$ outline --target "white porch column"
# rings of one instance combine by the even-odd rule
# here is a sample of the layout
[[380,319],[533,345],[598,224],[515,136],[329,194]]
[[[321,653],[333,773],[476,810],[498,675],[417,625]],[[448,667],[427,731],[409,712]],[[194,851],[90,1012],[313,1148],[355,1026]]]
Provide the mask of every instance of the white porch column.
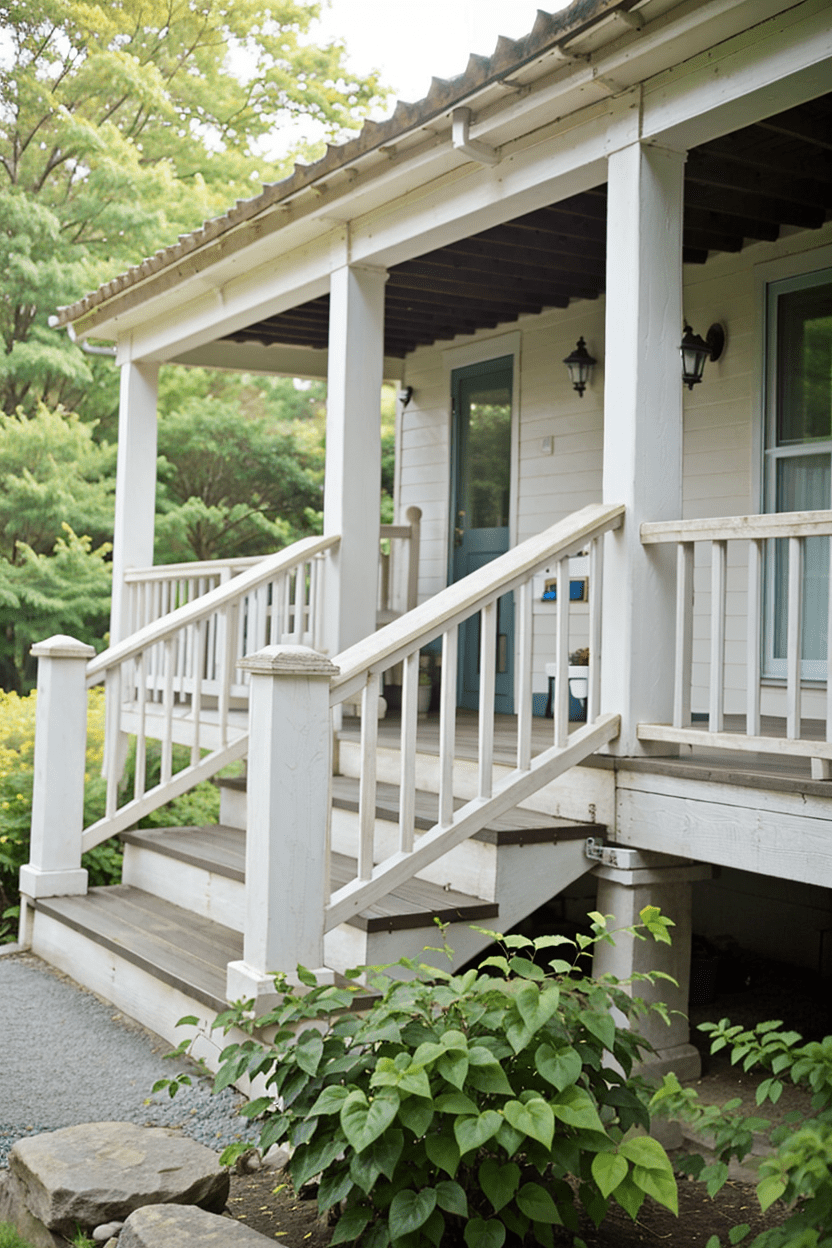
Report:
[[682,229],[684,153],[635,144],[611,155],[608,170],[607,272],[603,502],[626,504],[624,527],[606,537],[602,653],[602,710],[622,715],[621,736],[607,748],[614,754],[632,755],[646,752],[635,737],[637,722],[671,722],[672,711],[675,602],[674,551],[669,547],[642,547],[638,536],[641,521],[681,518],[682,510],[682,391],[679,350],[682,328]]
[[123,574],[127,568],[152,566],[153,557],[157,451],[157,402],[158,364],[127,362],[121,368],[113,559],[113,585],[111,611],[111,644],[123,639],[129,631],[129,622],[125,618]]
[[239,662],[239,667],[250,672],[250,745],[248,775],[244,949],[242,961],[228,963],[227,992],[229,1000],[255,999],[258,1014],[268,1010],[276,999],[271,973],[283,971],[293,980],[298,963],[316,971],[323,966],[324,911],[328,875],[327,828],[331,744],[329,701],[330,680],[339,670],[325,657],[306,646],[270,645]]
[[388,274],[381,269],[346,266],[332,272],[330,296],[326,465],[324,500],[324,534],[341,534],[341,546],[329,562],[326,582],[324,635],[327,652],[332,656],[375,630],[379,547],[380,475],[381,471],[380,402],[383,369],[384,289]]
[[20,891],[27,898],[82,894],[87,892],[87,871],[81,867],[87,715],[86,664],[95,654],[94,648],[71,637],[56,635],[32,647],[32,654],[38,658],[38,672],[32,812],[29,863],[20,868]]
[[688,1008],[692,923],[692,882],[711,877],[712,867],[672,856],[611,846],[607,850],[616,864],[597,867],[598,888],[596,907],[602,914],[615,916],[608,929],[639,925],[641,909],[654,904],[676,925],[670,929],[672,945],[656,942],[650,937],[643,941],[620,935],[613,946],[605,942],[594,946],[593,975],[610,973],[623,980],[635,973],[660,970],[677,980],[677,989],[666,979],[652,985],[646,982],[635,983],[629,993],[649,1003],[664,1002],[670,1012],[670,1027],[656,1014],[637,1020],[637,1029],[654,1047],[656,1053],[645,1057],[643,1072],[658,1077],[672,1070],[682,1079],[698,1077],[701,1065],[698,1050],[689,1042]]

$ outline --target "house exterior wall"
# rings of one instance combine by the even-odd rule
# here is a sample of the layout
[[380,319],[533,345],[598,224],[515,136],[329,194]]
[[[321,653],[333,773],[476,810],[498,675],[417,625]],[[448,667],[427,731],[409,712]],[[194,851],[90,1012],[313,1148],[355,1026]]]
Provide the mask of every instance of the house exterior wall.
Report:
[[[399,512],[415,504],[423,510],[419,596],[422,601],[447,584],[449,543],[450,375],[458,349],[470,343],[494,342],[494,356],[504,354],[508,332],[519,335],[519,377],[512,541],[521,541],[587,504],[602,501],[604,358],[604,300],[600,299],[520,319],[514,325],[418,350],[405,361],[404,379],[415,391],[401,421]],[[818,268],[831,263],[823,251],[832,244],[832,222],[820,230],[792,232],[777,242],[749,245],[739,254],[719,254],[703,266],[684,266],[684,313],[701,335],[717,319],[727,327],[727,348],[721,361],[707,364],[704,383],[684,396],[683,518],[755,513],[761,507],[763,326],[762,273],[775,260],[804,269],[816,253]],[[745,709],[745,550],[739,542],[729,545],[728,616],[726,623],[726,712]],[[707,703],[710,566],[706,549],[697,549],[694,643],[694,710],[705,710]],[[547,687],[541,662],[554,657],[555,609],[537,598],[534,611],[537,706]],[[582,399],[571,389],[562,361],[582,335],[599,363]],[[587,608],[580,603],[575,609],[570,649],[586,644]],[[778,713],[780,690],[776,683],[764,692],[763,713]],[[823,714],[819,694],[807,691],[805,714]]]

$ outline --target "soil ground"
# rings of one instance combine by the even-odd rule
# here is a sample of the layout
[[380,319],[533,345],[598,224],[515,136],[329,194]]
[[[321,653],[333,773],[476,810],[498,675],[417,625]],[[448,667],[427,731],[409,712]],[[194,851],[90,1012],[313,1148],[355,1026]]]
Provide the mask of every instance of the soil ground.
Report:
[[[708,1197],[703,1185],[679,1175],[679,1218],[651,1201],[645,1201],[636,1223],[615,1206],[600,1230],[585,1220],[580,1232],[588,1248],[640,1248],[665,1244],[672,1248],[704,1248],[711,1235],[718,1234],[726,1246],[729,1232],[736,1225],[749,1224],[753,1236],[783,1220],[783,1209],[775,1206],[762,1216],[753,1183],[729,1180],[714,1200]],[[692,1025],[725,1017],[747,1026],[775,1017],[812,1040],[832,1031],[829,985],[792,967],[756,962],[721,985],[722,990],[712,1001],[691,1008]],[[249,1174],[233,1176],[228,1211],[232,1216],[273,1239],[301,1248],[326,1248],[332,1231],[317,1216],[315,1201],[296,1198],[287,1177],[268,1169]],[[731,1066],[727,1056],[709,1057],[706,1040],[694,1031],[693,1038],[703,1046],[703,1073],[696,1085],[704,1102],[718,1104],[739,1096],[748,1112],[753,1112],[757,1079]],[[788,1086],[775,1111],[769,1104],[761,1116],[778,1117],[794,1108],[808,1109],[808,1098],[799,1090]],[[556,1243],[571,1246],[572,1234],[556,1232]],[[693,1151],[689,1146],[678,1152]]]

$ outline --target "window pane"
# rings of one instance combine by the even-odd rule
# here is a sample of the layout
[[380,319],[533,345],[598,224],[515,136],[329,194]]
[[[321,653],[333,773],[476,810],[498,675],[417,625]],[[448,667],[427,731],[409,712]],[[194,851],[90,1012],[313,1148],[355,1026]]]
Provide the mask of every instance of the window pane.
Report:
[[469,397],[468,452],[468,464],[465,507],[471,528],[508,527],[509,521],[511,446],[511,394],[509,388],[487,388],[487,382],[481,382]]
[[832,283],[781,295],[778,301],[778,330],[777,373],[778,378],[777,445],[788,445],[832,436]]
[[[829,538],[813,537],[804,541],[802,648],[802,660],[826,660],[828,614]],[[781,458],[777,463],[776,496],[776,511],[781,512],[828,509],[830,505],[830,484],[832,480],[829,454]],[[788,584],[788,542],[782,539],[775,541],[774,659],[785,659],[787,640]]]

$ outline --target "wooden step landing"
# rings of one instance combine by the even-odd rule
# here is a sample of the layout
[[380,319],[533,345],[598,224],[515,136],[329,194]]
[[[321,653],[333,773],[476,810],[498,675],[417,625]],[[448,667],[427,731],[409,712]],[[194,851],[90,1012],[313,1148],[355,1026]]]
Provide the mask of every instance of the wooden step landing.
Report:
[[90,888],[86,896],[39,899],[34,903],[36,910],[50,916],[193,999],[220,1013],[226,1009],[226,968],[229,961],[243,959],[243,938],[241,934],[139,889],[126,885]]
[[[350,925],[370,933],[429,927],[434,921],[471,923],[498,916],[497,904],[418,879],[412,879],[348,921]],[[196,828],[182,827],[162,829],[134,830],[121,834],[124,842],[240,882],[245,879],[245,832],[219,825]],[[330,866],[332,886],[335,890],[355,878],[357,866],[355,859],[333,852]]]

